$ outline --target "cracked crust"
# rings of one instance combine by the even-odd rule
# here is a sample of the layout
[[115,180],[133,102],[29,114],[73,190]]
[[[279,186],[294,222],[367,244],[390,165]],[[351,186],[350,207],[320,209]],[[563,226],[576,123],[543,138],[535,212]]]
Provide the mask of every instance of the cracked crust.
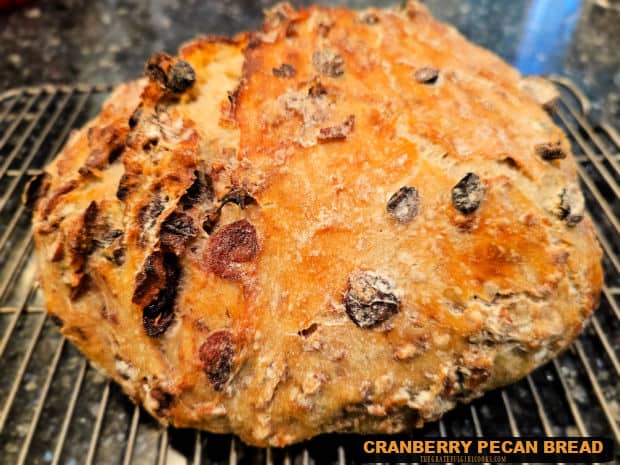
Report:
[[315,7],[298,11],[283,3],[269,11],[262,30],[230,39],[205,36],[183,46],[176,58],[160,53],[149,61],[146,79],[118,86],[96,119],[74,134],[37,184],[34,231],[47,307],[63,333],[162,423],[236,434],[249,444],[283,446],[325,432],[399,432],[436,419],[446,411],[493,388],[516,381],[571,344],[597,303],[602,279],[599,248],[576,181],[576,168],[566,139],[542,108],[547,92],[533,92],[516,71],[490,53],[471,44],[450,27],[434,20],[424,7],[412,1],[399,11]]

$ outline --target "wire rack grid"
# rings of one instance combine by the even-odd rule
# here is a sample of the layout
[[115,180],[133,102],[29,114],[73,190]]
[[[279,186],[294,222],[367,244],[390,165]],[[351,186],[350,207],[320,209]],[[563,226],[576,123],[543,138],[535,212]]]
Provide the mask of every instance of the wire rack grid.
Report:
[[[5,464],[86,464],[137,465],[266,464],[352,464],[346,453],[353,437],[345,435],[326,435],[282,450],[249,448],[232,436],[163,428],[127,399],[117,387],[98,372],[55,330],[44,310],[42,297],[37,285],[29,211],[20,203],[20,195],[30,177],[37,175],[62,146],[73,128],[79,127],[95,115],[111,89],[106,86],[45,86],[12,90],[0,95],[0,463]],[[611,126],[592,124],[588,117],[589,103],[569,81],[553,77],[563,96],[553,116],[571,140],[588,208],[595,221],[597,235],[604,252],[605,282],[600,307],[571,349],[516,384],[491,392],[469,405],[461,406],[415,434],[421,437],[444,436],[520,436],[597,435],[613,438],[620,445],[620,138]]]

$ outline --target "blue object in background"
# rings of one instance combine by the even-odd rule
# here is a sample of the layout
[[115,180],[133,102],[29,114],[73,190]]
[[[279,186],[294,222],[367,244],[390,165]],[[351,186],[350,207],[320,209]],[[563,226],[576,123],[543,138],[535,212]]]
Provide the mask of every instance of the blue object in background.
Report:
[[545,74],[562,67],[563,62],[566,54],[566,50],[570,45],[572,34],[578,20],[581,6],[581,0],[532,0],[529,6],[526,18],[523,25],[523,29],[513,62],[514,66],[518,68],[523,74]]

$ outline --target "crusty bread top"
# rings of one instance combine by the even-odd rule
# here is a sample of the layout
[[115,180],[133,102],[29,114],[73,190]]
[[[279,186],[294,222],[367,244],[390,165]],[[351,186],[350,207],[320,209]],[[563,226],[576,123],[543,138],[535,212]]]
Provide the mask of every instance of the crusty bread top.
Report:
[[545,112],[528,82],[498,57],[466,41],[455,29],[434,20],[424,7],[412,1],[399,11],[315,7],[298,11],[283,3],[269,11],[262,30],[228,39],[204,36],[182,47],[177,58],[158,54],[147,63],[148,79],[120,86],[89,127],[74,135],[49,169],[35,213],[34,227],[48,309],[63,321],[63,332],[153,414],[178,425],[235,432],[254,445],[283,445],[326,431],[397,431],[416,421],[434,419],[458,400],[518,379],[568,345],[594,307],[601,285],[600,252],[577,185],[575,164],[567,140]]

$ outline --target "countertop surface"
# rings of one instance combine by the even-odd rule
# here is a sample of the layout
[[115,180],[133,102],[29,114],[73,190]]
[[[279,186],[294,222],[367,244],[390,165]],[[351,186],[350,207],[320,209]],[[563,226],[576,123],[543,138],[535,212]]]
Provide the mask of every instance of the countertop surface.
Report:
[[[274,1],[226,0],[149,0],[49,0],[31,2],[25,7],[0,13],[0,92],[13,87],[46,83],[115,83],[141,75],[144,62],[152,52],[162,50],[173,52],[182,43],[201,33],[209,33],[229,35],[259,26],[264,8]],[[526,74],[553,74],[568,77],[581,88],[593,103],[593,116],[620,128],[620,0],[425,0],[435,17],[455,25],[470,40],[492,50]],[[355,7],[392,5],[398,2],[382,0],[321,1],[322,3],[343,4]],[[311,3],[292,0],[294,5]]]

